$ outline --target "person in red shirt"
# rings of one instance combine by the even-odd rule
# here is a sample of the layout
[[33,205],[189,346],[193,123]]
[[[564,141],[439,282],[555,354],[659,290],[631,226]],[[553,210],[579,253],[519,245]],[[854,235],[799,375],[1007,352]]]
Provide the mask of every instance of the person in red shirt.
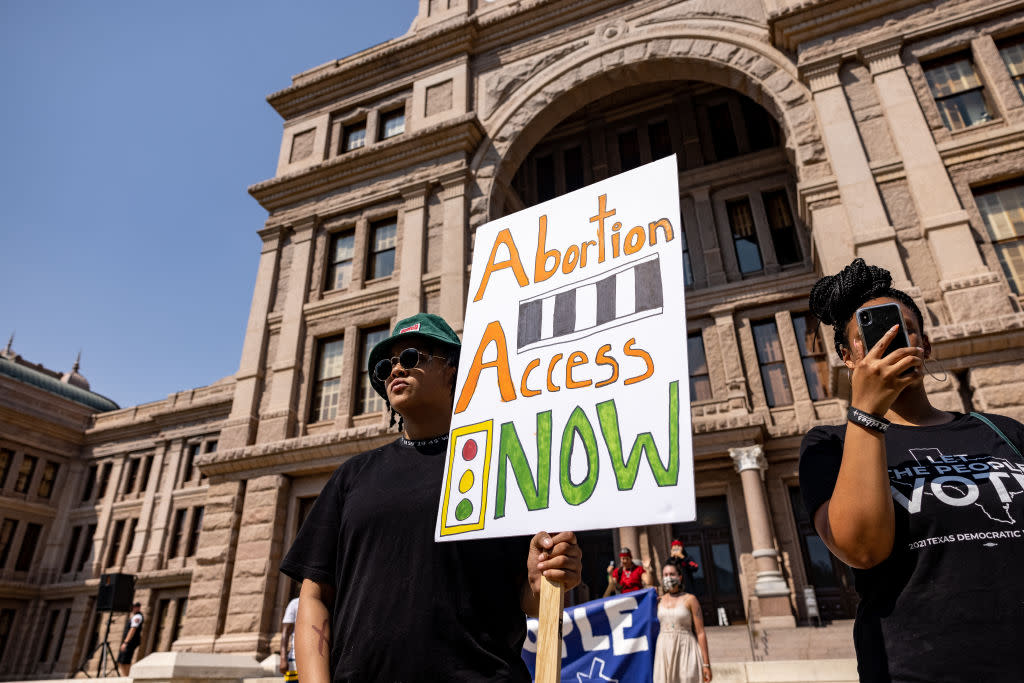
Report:
[[626,593],[639,590],[645,587],[643,579],[644,568],[640,565],[634,563],[630,549],[623,546],[619,553],[620,567],[613,569],[610,565],[608,571],[619,593]]

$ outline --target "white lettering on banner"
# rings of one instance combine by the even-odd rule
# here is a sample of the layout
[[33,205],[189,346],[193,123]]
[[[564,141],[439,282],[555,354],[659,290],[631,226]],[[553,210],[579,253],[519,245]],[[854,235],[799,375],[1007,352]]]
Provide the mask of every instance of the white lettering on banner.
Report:
[[626,597],[621,600],[611,601],[605,604],[605,611],[612,629],[612,649],[616,657],[649,650],[649,645],[646,636],[631,638],[625,637],[625,630],[632,625],[632,612],[637,608],[638,604],[635,598]]
[[586,606],[578,606],[573,611],[573,617],[572,621],[576,624],[580,631],[582,646],[584,651],[591,651],[606,650],[610,648],[609,639],[607,635],[594,636],[590,623],[586,616]]

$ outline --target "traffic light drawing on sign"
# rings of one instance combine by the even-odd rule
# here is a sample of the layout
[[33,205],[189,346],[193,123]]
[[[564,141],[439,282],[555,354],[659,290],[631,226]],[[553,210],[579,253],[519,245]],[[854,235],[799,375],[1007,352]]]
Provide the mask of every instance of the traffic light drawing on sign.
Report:
[[454,429],[449,440],[448,469],[445,485],[440,534],[442,536],[483,529],[487,505],[487,494],[492,442],[493,422],[489,420]]

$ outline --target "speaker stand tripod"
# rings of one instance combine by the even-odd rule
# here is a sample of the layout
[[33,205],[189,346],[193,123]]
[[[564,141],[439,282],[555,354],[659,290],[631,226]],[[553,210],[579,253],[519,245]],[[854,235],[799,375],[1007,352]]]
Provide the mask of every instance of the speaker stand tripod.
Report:
[[86,668],[89,661],[99,652],[100,656],[95,677],[98,678],[107,676],[110,672],[108,668],[108,657],[114,673],[119,674],[117,666],[116,658],[109,644],[109,636],[113,612],[108,610],[108,619],[106,625],[106,632],[103,639],[84,660],[78,671],[87,677],[91,677]]

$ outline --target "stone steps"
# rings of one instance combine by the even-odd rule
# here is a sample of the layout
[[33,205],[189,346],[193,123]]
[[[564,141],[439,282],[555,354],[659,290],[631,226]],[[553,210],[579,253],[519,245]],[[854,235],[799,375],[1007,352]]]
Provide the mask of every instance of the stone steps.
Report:
[[[820,628],[808,627],[764,629],[767,639],[767,655],[762,658],[768,661],[834,659],[850,659],[855,657],[852,634],[853,620],[842,620]],[[760,631],[755,633],[755,652],[757,657],[752,656],[750,638],[746,625],[724,627],[706,626],[711,662],[749,662],[755,659],[760,659],[765,650],[765,644]]]

